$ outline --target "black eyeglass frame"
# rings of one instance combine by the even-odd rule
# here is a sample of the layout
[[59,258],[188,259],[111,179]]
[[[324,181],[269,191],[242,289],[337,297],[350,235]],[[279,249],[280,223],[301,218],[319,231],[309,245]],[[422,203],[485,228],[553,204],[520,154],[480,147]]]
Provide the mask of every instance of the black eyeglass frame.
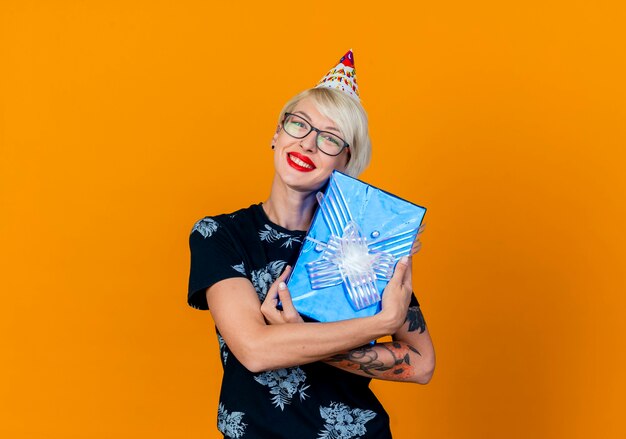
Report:
[[[307,137],[312,131],[316,131],[316,141],[315,143],[318,150],[325,154],[329,156],[337,156],[343,152],[345,148],[350,146],[347,142],[336,134],[328,131],[320,130],[315,127],[309,122],[301,116],[297,114],[286,112],[284,115],[282,122],[283,130],[284,128],[285,121],[288,116],[294,116],[299,118],[306,122],[310,126],[310,130],[304,135],[300,137],[295,136],[284,130],[290,136],[297,139],[303,139]],[[317,143],[317,137],[322,133],[327,133],[332,135],[336,137],[341,140],[343,144],[340,151],[336,154],[330,154],[319,147]]]

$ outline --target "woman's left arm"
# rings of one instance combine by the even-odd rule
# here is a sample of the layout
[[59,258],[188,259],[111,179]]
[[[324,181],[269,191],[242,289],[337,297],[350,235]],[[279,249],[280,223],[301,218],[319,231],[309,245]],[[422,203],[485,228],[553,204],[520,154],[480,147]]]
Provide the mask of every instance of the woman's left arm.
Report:
[[435,357],[434,348],[422,313],[419,306],[411,306],[408,311],[406,321],[399,331],[393,337],[393,341],[370,345],[366,345],[334,356],[324,360],[328,364],[343,370],[366,377],[385,380],[415,382],[421,384],[427,384],[430,380],[434,371],[435,363]]
[[[426,384],[431,380],[435,366],[435,353],[431,338],[418,302],[414,296],[408,309],[405,322],[393,336],[392,341],[362,346],[333,356],[321,361],[345,371],[370,378]],[[268,323],[277,324],[303,322],[292,303],[288,289],[279,290],[283,306],[283,312],[276,309],[279,299],[278,295],[266,298],[262,311]],[[411,252],[412,256],[421,249],[420,236],[425,228],[423,224],[419,229]]]
[[[413,382],[426,385],[430,380],[433,374],[435,366],[435,353],[431,338],[422,313],[417,301],[414,296],[411,305],[408,309],[406,320],[403,326],[393,335],[393,341],[370,345],[366,345],[334,356],[325,360],[326,363],[349,372],[367,377],[386,380]],[[422,248],[420,239],[426,224],[421,224],[411,251],[412,256]]]
[[[386,380],[413,382],[426,385],[431,379],[435,365],[435,355],[433,345],[422,313],[416,299],[413,297],[412,302],[415,306],[409,306],[404,324],[400,328],[393,336],[393,341],[363,346],[331,356],[323,361],[330,365],[348,372],[367,377]],[[261,309],[268,324],[304,323],[302,319],[293,305],[288,289],[283,284],[275,296],[268,294]],[[280,299],[282,303],[282,311],[275,308]]]

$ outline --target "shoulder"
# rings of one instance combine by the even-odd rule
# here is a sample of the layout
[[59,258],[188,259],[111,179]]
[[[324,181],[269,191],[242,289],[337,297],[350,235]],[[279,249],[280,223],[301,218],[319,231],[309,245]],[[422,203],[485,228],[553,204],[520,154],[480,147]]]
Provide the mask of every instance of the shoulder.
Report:
[[205,217],[195,222],[190,233],[192,236],[196,233],[203,238],[208,238],[218,232],[228,232],[232,233],[238,230],[245,229],[251,226],[255,223],[255,218],[258,214],[258,203],[245,208],[240,209],[234,212]]
[[207,216],[197,221],[196,221],[190,233],[193,236],[195,232],[200,235],[204,238],[210,237],[216,232],[219,227],[219,223],[212,217]]

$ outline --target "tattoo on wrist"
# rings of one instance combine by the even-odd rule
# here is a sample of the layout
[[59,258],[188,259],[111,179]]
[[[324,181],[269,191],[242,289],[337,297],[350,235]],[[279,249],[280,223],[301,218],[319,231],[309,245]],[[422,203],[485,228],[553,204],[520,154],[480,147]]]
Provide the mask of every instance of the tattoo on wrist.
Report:
[[426,325],[424,317],[421,311],[419,306],[412,306],[408,308],[407,316],[405,322],[409,322],[408,332],[412,332],[418,330],[419,330],[419,333],[423,333],[425,331]]

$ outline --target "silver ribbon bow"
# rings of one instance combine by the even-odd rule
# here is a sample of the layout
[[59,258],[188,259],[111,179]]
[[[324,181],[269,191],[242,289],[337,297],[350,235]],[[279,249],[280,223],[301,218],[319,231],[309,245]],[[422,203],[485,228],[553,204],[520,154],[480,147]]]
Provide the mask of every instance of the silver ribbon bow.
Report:
[[343,193],[331,177],[326,196],[317,194],[320,210],[325,222],[329,228],[331,235],[327,243],[323,243],[309,237],[307,239],[316,243],[319,249],[324,249],[318,260],[305,264],[313,290],[343,284],[350,303],[356,311],[380,302],[381,296],[376,284],[377,280],[391,280],[395,263],[401,257],[409,254],[417,229],[408,230],[382,239],[369,242],[353,219]]

